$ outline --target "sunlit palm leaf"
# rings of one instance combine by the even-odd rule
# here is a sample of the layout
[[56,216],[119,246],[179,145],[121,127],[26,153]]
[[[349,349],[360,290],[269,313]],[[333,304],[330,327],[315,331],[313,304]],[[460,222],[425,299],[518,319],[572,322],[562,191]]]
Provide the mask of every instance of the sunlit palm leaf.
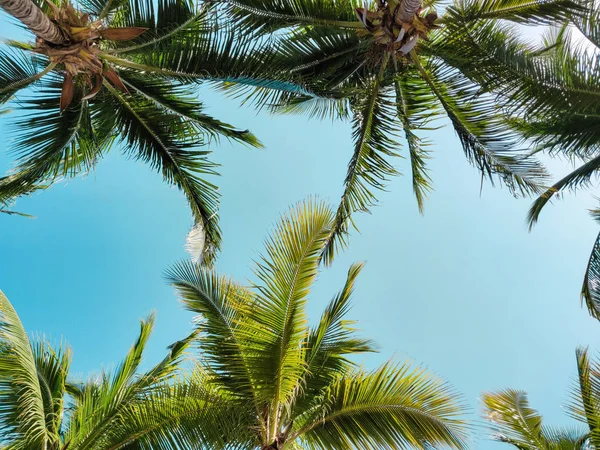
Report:
[[245,338],[251,343],[255,355],[261,359],[261,372],[257,381],[261,389],[257,394],[260,400],[272,399],[275,410],[288,401],[304,371],[304,350],[301,345],[306,332],[305,303],[312,284],[317,276],[320,256],[332,230],[333,213],[330,207],[321,201],[311,200],[299,204],[280,220],[274,231],[266,242],[266,252],[258,261],[255,273],[259,281],[255,287],[258,293],[253,308],[247,313],[254,323],[244,330]]
[[600,443],[600,366],[597,361],[591,361],[586,348],[579,347],[576,353],[578,373],[578,382],[573,390],[572,399],[568,407],[570,414],[576,419],[586,424],[589,429],[589,442],[593,448],[597,448]]
[[33,448],[43,448],[51,442],[46,426],[44,402],[36,365],[36,361],[29,340],[17,314],[5,295],[0,291],[0,439],[4,441],[19,440],[23,446]]
[[316,399],[312,413],[300,418],[291,436],[298,437],[311,448],[332,448],[341,449],[364,448],[393,448],[404,447],[425,448],[443,446],[460,449],[465,447],[464,422],[456,417],[463,410],[453,392],[441,381],[427,374],[421,369],[411,369],[409,365],[396,365],[389,363],[370,373],[361,371],[341,377],[338,381],[334,382],[322,398]]

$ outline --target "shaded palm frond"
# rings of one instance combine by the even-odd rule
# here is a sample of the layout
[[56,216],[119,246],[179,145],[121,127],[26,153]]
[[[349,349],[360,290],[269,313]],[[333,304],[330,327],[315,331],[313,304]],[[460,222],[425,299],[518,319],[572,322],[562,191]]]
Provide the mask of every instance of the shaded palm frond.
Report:
[[24,109],[30,113],[19,119],[15,131],[19,141],[14,150],[17,157],[17,165],[13,172],[7,176],[0,178],[0,201],[7,202],[45,187],[62,178],[72,177],[94,166],[112,138],[112,130],[101,130],[93,127],[90,109],[86,101],[74,101],[69,109],[59,113],[60,82],[55,78],[45,86],[45,91],[25,103]]
[[476,95],[479,88],[453,68],[443,67],[432,61],[428,69],[419,64],[421,74],[442,106],[460,140],[466,155],[470,162],[481,172],[482,178],[487,178],[492,184],[497,177],[515,195],[527,195],[540,192],[547,178],[547,174],[544,168],[536,159],[517,150],[518,137],[507,128],[502,116],[498,114],[495,101],[492,97]]
[[158,107],[186,121],[197,129],[198,135],[197,140],[202,141],[203,134],[218,140],[223,137],[257,147],[261,147],[260,143],[254,135],[247,130],[238,130],[231,126],[203,113],[203,105],[193,95],[190,89],[183,85],[171,82],[160,77],[144,75],[129,70],[120,72],[120,76],[130,91],[136,93],[152,102]]
[[596,239],[587,265],[581,293],[582,304],[584,302],[591,316],[599,320],[600,320],[600,233]]
[[597,156],[579,167],[558,181],[544,192],[532,205],[528,214],[528,221],[530,229],[538,221],[540,213],[544,207],[551,199],[555,195],[566,189],[570,189],[574,190],[589,185],[592,177],[600,168],[600,156]]
[[428,125],[440,112],[436,98],[418,72],[406,70],[400,73],[396,67],[396,74],[394,82],[396,94],[396,103],[397,113],[403,128],[408,147],[412,173],[412,185],[420,212],[423,213],[425,198],[432,189],[432,181],[426,166],[426,160],[430,157],[426,147],[430,145],[429,140],[419,137],[415,132],[421,130],[429,130]]
[[221,0],[220,5],[226,12],[231,23],[238,27],[244,32],[272,33],[279,29],[299,25],[312,25],[339,26],[347,28],[361,28],[362,24],[355,19],[354,8],[362,5],[353,0],[344,0],[333,2],[321,0]]
[[27,54],[21,50],[0,48],[0,104],[4,103],[10,99],[16,92],[27,87],[40,79],[44,75],[54,68],[50,63],[40,56]]
[[345,246],[352,214],[359,211],[366,211],[375,204],[376,199],[372,189],[384,189],[388,178],[398,173],[386,158],[400,155],[398,151],[399,144],[394,140],[396,129],[394,103],[381,85],[385,67],[384,63],[378,76],[374,77],[364,86],[364,94],[356,98],[353,103],[354,116],[353,121],[355,147],[353,156],[349,164],[345,182],[345,187],[337,211],[331,234],[326,246],[323,251],[322,259],[327,264],[331,263],[337,250]]
[[93,99],[94,120],[106,126],[111,123],[119,130],[126,144],[124,152],[133,158],[142,160],[161,173],[165,181],[178,187],[185,195],[191,208],[195,221],[202,222],[206,235],[206,243],[204,257],[206,261],[210,261],[219,247],[221,237],[216,215],[218,202],[217,187],[201,177],[208,175],[215,175],[215,164],[208,161],[208,151],[196,149],[198,143],[191,123],[183,117],[158,104],[153,100],[139,93],[124,95],[105,83],[108,92]]

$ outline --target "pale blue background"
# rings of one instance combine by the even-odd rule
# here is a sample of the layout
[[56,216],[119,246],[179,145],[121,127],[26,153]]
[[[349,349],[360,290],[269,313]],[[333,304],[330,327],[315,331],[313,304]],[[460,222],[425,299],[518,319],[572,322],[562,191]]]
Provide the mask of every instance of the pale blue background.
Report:
[[[341,287],[347,268],[354,260],[368,261],[358,281],[352,316],[360,320],[359,327],[381,344],[381,353],[364,359],[366,367],[372,367],[394,355],[424,363],[463,393],[478,423],[480,392],[508,387],[527,390],[534,404],[551,424],[570,424],[562,409],[575,375],[574,349],[579,343],[599,350],[600,325],[579,306],[579,291],[587,259],[598,229],[585,210],[596,205],[589,194],[569,197],[544,211],[541,222],[530,235],[524,221],[530,200],[514,200],[506,190],[486,184],[480,197],[478,173],[467,164],[458,141],[449,127],[431,134],[436,142],[430,164],[436,189],[427,203],[425,217],[419,216],[408,176],[394,179],[372,215],[357,216],[361,234],[353,233],[351,248],[338,258],[333,267],[323,272],[309,303],[310,316],[315,319],[331,296]],[[170,264],[186,256],[183,245],[191,220],[184,197],[143,164],[125,159],[115,148],[93,173],[18,202],[16,209],[37,215],[35,220],[0,215],[0,287],[14,304],[28,330],[68,339],[74,351],[74,371],[82,376],[117,362],[126,352],[137,333],[137,320],[155,309],[158,323],[148,351],[147,365],[163,357],[167,345],[190,331],[192,315],[181,308],[172,289],[164,283],[163,272]],[[214,145],[214,159],[223,165],[217,181],[223,195],[221,216],[225,244],[217,268],[241,280],[251,278],[251,261],[256,258],[269,228],[291,204],[313,194],[337,202],[352,149],[350,124],[312,121],[299,117],[273,117],[242,107],[204,88],[200,95],[214,116],[254,131],[265,143],[266,150],[251,150],[238,145]],[[0,169],[3,173],[11,166],[9,116],[0,119]],[[473,435],[474,449],[502,448],[488,440],[485,428],[479,422]],[[561,176],[568,168],[565,163],[553,163],[552,168]],[[396,160],[396,166],[408,175],[409,161]],[[9,26],[3,16],[0,28]]]

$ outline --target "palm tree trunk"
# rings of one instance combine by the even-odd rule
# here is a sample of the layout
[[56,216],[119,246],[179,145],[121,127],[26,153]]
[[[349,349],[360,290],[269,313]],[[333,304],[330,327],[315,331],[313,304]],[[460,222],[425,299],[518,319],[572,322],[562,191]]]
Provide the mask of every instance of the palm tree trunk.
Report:
[[19,20],[25,25],[37,36],[45,41],[55,44],[61,44],[66,42],[65,36],[57,25],[53,23],[47,15],[31,0],[0,0],[0,5],[6,12]]
[[402,0],[399,9],[397,13],[397,17],[403,22],[412,23],[414,17],[422,6],[422,0]]

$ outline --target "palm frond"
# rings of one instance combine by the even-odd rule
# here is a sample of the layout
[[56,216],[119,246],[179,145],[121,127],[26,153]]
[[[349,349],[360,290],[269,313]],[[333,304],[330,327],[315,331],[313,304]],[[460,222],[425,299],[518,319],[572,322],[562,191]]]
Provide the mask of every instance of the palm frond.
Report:
[[597,361],[591,361],[588,352],[587,348],[579,347],[576,352],[578,375],[577,383],[572,393],[572,400],[568,406],[568,410],[572,417],[586,424],[589,429],[589,440],[592,447],[597,447],[600,443],[600,366]]
[[96,119],[103,124],[114,124],[119,130],[126,144],[124,151],[129,156],[142,160],[161,173],[165,181],[178,187],[185,195],[190,205],[195,221],[202,222],[206,234],[205,261],[210,261],[220,244],[220,232],[217,220],[218,195],[216,186],[201,177],[207,175],[215,175],[214,164],[207,160],[208,151],[195,149],[197,142],[194,134],[190,134],[191,124],[181,116],[172,113],[139,93],[126,96],[105,83],[108,93],[96,97],[93,105]]
[[44,403],[46,426],[51,446],[60,443],[60,435],[64,411],[64,403],[66,391],[67,375],[68,377],[71,361],[71,352],[69,348],[62,345],[56,350],[43,338],[39,337],[32,344],[32,350],[36,365],[42,396]]
[[192,379],[178,380],[172,385],[165,384],[156,389],[142,401],[121,411],[121,419],[105,427],[98,446],[108,449],[127,447],[143,450],[169,450],[175,448],[191,449],[196,448],[214,449],[225,448],[235,449],[240,448],[234,441],[239,441],[244,432],[238,425],[243,414],[239,407],[215,396],[202,385]]
[[451,6],[447,9],[448,17],[458,14],[466,21],[472,21],[484,19],[502,19],[529,25],[552,25],[561,24],[570,19],[584,16],[587,6],[585,1],[573,0],[467,0]]
[[311,448],[332,448],[341,449],[364,448],[397,448],[412,447],[421,449],[440,446],[460,449],[466,446],[465,422],[459,417],[463,412],[463,407],[459,398],[447,385],[422,369],[413,369],[407,364],[396,365],[390,362],[369,373],[361,371],[340,377],[321,398],[315,400],[315,406],[310,414],[298,419],[291,436],[297,437]]
[[142,75],[131,71],[121,71],[120,76],[130,91],[134,92],[154,103],[157,107],[161,108],[193,125],[197,130],[198,135],[197,140],[201,142],[203,134],[215,139],[223,137],[257,147],[261,147],[260,143],[254,135],[247,130],[238,130],[231,126],[203,113],[203,105],[193,95],[190,89],[183,85],[170,82],[162,78],[146,74]]
[[566,189],[570,189],[574,190],[589,185],[591,178],[600,168],[600,156],[597,156],[579,167],[558,181],[544,192],[532,205],[528,214],[528,221],[530,230],[538,220],[541,212],[544,207],[551,199],[555,195]]
[[585,301],[589,314],[600,321],[600,233],[596,239],[587,265],[581,293],[582,304]]
[[4,294],[0,290],[0,440],[5,441],[19,440],[25,448],[43,448],[51,442],[46,425],[46,420],[43,395],[37,370],[35,357],[32,351],[31,344],[16,312]]
[[416,54],[414,58],[424,79],[442,106],[460,140],[466,155],[470,162],[481,172],[482,178],[486,178],[493,184],[495,178],[500,179],[514,195],[527,195],[540,192],[548,176],[544,168],[535,158],[518,151],[518,137],[506,127],[503,117],[498,114],[494,97],[477,95],[479,88],[452,67],[443,66],[431,61],[429,68],[422,66]]
[[350,300],[353,292],[356,279],[363,267],[363,264],[353,264],[349,270],[344,287],[330,302],[323,313],[317,325],[310,330],[305,342],[306,353],[305,358],[306,364],[305,377],[303,381],[297,385],[298,394],[294,404],[295,414],[300,414],[310,408],[315,398],[338,377],[348,373],[356,366],[347,356],[356,354],[376,351],[374,343],[370,340],[359,337],[353,326],[355,322],[344,318],[350,308]]
[[[403,127],[408,146],[412,172],[412,185],[420,212],[424,211],[424,202],[427,195],[433,189],[432,182],[427,170],[426,161],[429,157],[429,153],[426,148],[431,142],[418,136],[415,132],[419,130],[426,130],[428,123],[438,115],[439,111],[435,97],[422,78],[416,72],[407,70],[396,74],[394,82],[396,93],[396,103],[397,113]],[[397,66],[395,69],[398,73]]]
[[293,395],[296,386],[304,372],[304,351],[301,344],[307,332],[305,306],[306,299],[312,284],[317,276],[320,256],[330,234],[333,220],[333,213],[330,207],[322,201],[308,200],[297,204],[290,212],[283,216],[265,243],[266,251],[257,263],[255,273],[258,279],[256,298],[252,308],[247,313],[250,321],[244,331],[244,337],[252,347],[255,355],[261,359],[255,375],[259,378],[256,384],[261,387],[257,395],[260,401],[272,400],[272,407],[274,412]]
[[211,270],[188,261],[175,264],[167,273],[167,278],[171,284],[175,286],[186,308],[198,315],[197,326],[200,333],[199,338],[206,359],[215,375],[215,381],[229,391],[230,395],[242,398],[257,405],[253,389],[254,377],[252,373],[254,365],[247,361],[249,357],[245,343],[241,338],[239,328],[243,312],[247,306],[253,302],[254,296],[250,291],[227,278],[218,276]]
[[16,131],[19,141],[14,150],[17,157],[17,166],[12,173],[0,179],[0,202],[9,202],[22,195],[28,194],[62,178],[72,177],[93,167],[112,136],[100,132],[91,125],[91,114],[86,101],[74,101],[71,107],[61,113],[59,109],[60,83],[55,77],[37,97],[27,100],[23,108],[30,113],[17,121]]
[[509,443],[522,450],[536,450],[542,448],[549,448],[547,440],[543,433],[542,418],[540,414],[530,406],[525,392],[509,389],[493,393],[485,393],[482,398],[484,406],[484,415],[490,423],[494,439],[503,442]]
[[383,76],[386,64],[384,62],[378,75],[372,78],[364,88],[364,94],[357,97],[353,106],[354,112],[353,122],[355,147],[353,156],[349,164],[345,182],[345,187],[336,214],[331,235],[323,251],[322,258],[327,265],[331,263],[337,250],[345,246],[352,214],[359,211],[366,211],[375,204],[376,200],[371,188],[384,189],[386,180],[397,173],[393,166],[387,161],[386,157],[398,156],[398,149],[399,145],[394,139],[395,126],[393,108],[394,104],[381,86]]
[[229,17],[229,21],[244,32],[250,32],[271,33],[279,29],[300,25],[324,25],[351,28],[361,28],[362,24],[355,19],[354,8],[363,5],[351,0],[342,0],[334,2],[322,0],[220,0],[221,6]]
[[11,49],[0,48],[0,105],[9,100],[16,92],[34,83],[55,67],[40,56],[33,56],[15,48]]

